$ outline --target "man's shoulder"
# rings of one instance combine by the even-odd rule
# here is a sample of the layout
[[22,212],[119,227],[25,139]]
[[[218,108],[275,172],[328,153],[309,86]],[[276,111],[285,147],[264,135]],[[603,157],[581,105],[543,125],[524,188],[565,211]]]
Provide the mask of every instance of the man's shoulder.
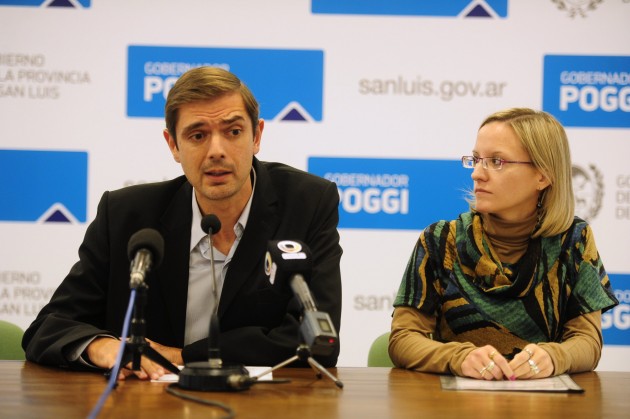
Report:
[[141,202],[148,205],[152,205],[163,199],[169,200],[183,187],[188,184],[184,175],[170,180],[158,182],[145,183],[128,186],[108,192],[110,200],[128,202]]
[[266,171],[273,184],[286,187],[300,188],[308,186],[326,188],[330,186],[332,182],[316,175],[283,163],[278,162],[260,161],[259,163],[261,168]]
[[141,183],[125,186],[121,188],[109,191],[112,194],[126,194],[149,193],[159,193],[171,190],[177,190],[187,181],[184,175],[171,179],[162,181]]

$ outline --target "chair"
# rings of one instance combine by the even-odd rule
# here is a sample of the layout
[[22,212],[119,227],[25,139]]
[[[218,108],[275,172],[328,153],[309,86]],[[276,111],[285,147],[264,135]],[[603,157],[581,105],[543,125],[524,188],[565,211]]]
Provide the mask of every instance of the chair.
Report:
[[25,360],[25,355],[21,345],[22,337],[24,333],[22,329],[15,324],[0,320],[0,360]]
[[368,367],[395,367],[389,356],[388,351],[388,347],[390,332],[386,332],[375,339],[370,348],[368,355]]

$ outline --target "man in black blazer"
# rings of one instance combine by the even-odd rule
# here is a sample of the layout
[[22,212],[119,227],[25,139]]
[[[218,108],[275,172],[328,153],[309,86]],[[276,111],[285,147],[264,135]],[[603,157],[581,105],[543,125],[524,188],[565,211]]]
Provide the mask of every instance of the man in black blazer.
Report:
[[[211,292],[212,273],[208,268],[208,251],[218,256],[218,278],[221,283],[218,312],[220,323],[219,341],[223,361],[252,365],[274,365],[294,355],[299,343],[300,306],[291,291],[272,286],[263,269],[268,240],[299,240],[308,245],[312,253],[313,269],[309,285],[319,309],[328,313],[339,332],[341,312],[340,245],[337,229],[339,196],[334,183],[279,163],[261,162],[253,156],[259,151],[264,121],[258,118],[258,104],[246,86],[233,74],[217,68],[201,67],[183,74],[168,94],[164,135],[175,160],[181,164],[185,175],[170,181],[129,187],[104,194],[79,250],[79,260],[25,333],[23,343],[27,359],[44,364],[76,368],[111,368],[115,362],[130,292],[127,247],[130,236],[144,228],[153,228],[163,235],[165,246],[162,264],[151,271],[147,280],[146,337],[152,347],[174,364],[207,359],[209,313],[212,309]],[[193,222],[208,214],[217,214],[223,227],[213,237],[213,249],[203,249],[204,239],[197,241],[201,227]],[[143,357],[141,371],[134,372],[141,378],[157,378],[166,372],[159,364]],[[325,367],[335,366],[339,352],[338,345],[330,356],[314,357]],[[123,369],[120,379],[134,373]]]

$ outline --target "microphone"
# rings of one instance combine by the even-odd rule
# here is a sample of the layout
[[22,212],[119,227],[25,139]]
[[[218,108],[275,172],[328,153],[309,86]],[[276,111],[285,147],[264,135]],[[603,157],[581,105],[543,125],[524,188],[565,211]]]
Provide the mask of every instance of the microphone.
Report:
[[283,288],[289,285],[303,310],[300,328],[300,333],[305,342],[310,348],[312,353],[316,355],[331,355],[338,341],[338,336],[328,313],[323,312],[318,310],[305,278],[309,277],[311,272],[312,258],[310,250],[306,244],[298,241],[283,240],[281,241],[269,241],[265,262],[265,272],[269,278],[271,284]]
[[212,240],[212,235],[218,233],[221,228],[221,223],[218,217],[214,214],[210,214],[203,217],[201,223],[201,228],[205,233],[210,235],[209,240]]
[[132,369],[136,371],[140,370],[141,357],[145,356],[175,374],[179,374],[179,369],[148,344],[145,338],[146,332],[146,323],[144,315],[144,310],[147,300],[147,286],[145,279],[152,266],[160,266],[164,251],[164,240],[158,231],[149,228],[145,228],[133,234],[128,243],[127,253],[131,261],[130,272],[130,288],[136,292],[137,296],[134,300],[134,307],[130,327],[131,332],[128,338],[118,365],[126,365],[131,361]]
[[221,223],[218,217],[212,213],[203,217],[201,223],[202,230],[207,234],[210,256],[214,303],[210,320],[208,346],[208,362],[194,362],[187,364],[184,369],[180,371],[178,384],[180,388],[199,391],[238,391],[248,389],[256,381],[250,377],[246,368],[241,364],[224,365],[220,355],[219,335],[220,331],[218,315],[218,307],[219,303],[218,288],[214,266],[213,245],[212,236],[221,230]]
[[218,307],[219,303],[218,288],[215,271],[215,265],[213,251],[213,241],[212,236],[220,231],[221,227],[221,223],[218,217],[213,214],[208,214],[202,218],[201,225],[202,230],[207,234],[208,246],[210,253],[211,269],[214,304],[212,311],[210,322],[209,331],[208,361],[212,367],[222,367],[222,360],[220,356],[219,340],[218,336],[220,332],[218,317]]
[[149,228],[145,228],[133,234],[129,241],[127,250],[128,256],[131,261],[130,272],[130,288],[134,289],[145,283],[145,279],[152,266],[157,267],[160,265],[163,256],[164,248],[164,240],[158,231]]

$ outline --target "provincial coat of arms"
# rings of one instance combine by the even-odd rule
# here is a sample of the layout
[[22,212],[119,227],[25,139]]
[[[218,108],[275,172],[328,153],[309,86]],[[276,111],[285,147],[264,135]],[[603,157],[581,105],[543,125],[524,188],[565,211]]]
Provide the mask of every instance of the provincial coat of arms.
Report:
[[588,169],[575,165],[572,166],[572,179],[575,202],[575,215],[589,222],[593,220],[599,212],[601,208],[604,191],[603,177],[600,171],[591,163]]
[[603,2],[603,0],[552,0],[553,4],[554,2],[560,10],[567,10],[569,14],[569,17],[573,18],[576,16],[586,17],[586,11],[594,10],[598,4]]

